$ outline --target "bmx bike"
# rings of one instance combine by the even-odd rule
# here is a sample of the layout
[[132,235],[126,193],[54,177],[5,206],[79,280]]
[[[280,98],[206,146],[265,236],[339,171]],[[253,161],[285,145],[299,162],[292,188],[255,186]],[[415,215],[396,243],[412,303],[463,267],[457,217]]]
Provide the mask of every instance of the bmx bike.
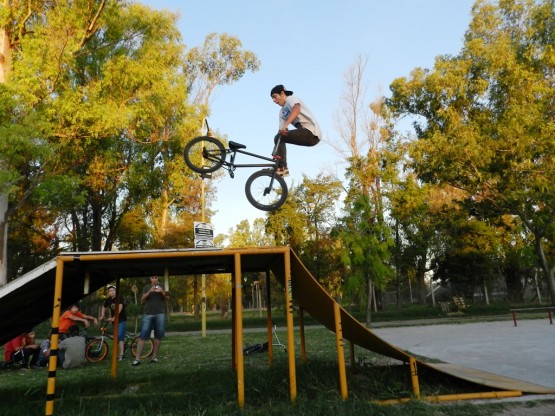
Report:
[[[258,167],[266,168],[253,173],[247,180],[245,186],[246,197],[251,204],[258,209],[265,211],[275,211],[284,204],[288,195],[288,189],[285,180],[277,172],[280,159],[275,153],[281,137],[279,137],[271,157],[263,156],[245,151],[246,145],[230,141],[227,149],[220,140],[211,136],[200,136],[192,139],[184,148],[184,157],[186,165],[195,172],[205,175],[214,172],[222,167],[227,170],[233,179],[235,168]],[[234,163],[237,153],[243,154],[269,162],[270,163],[242,164]]]
[[[106,324],[101,326],[101,334],[99,338],[88,338],[88,341],[86,345],[85,354],[87,361],[92,362],[98,362],[103,360],[108,355],[109,347],[106,340],[112,340],[113,336],[108,333]],[[131,351],[132,357],[135,357],[137,351],[137,347],[139,336],[130,333],[126,333],[124,339],[124,354],[129,348]],[[141,358],[145,358],[151,355],[153,350],[153,343],[152,339],[145,340],[145,342],[141,357]]]

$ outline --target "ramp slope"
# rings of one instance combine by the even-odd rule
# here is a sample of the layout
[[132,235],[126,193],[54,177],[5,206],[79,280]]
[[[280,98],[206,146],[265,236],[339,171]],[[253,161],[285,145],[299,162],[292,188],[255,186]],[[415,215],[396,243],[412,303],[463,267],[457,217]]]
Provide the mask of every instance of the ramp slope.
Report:
[[[291,270],[293,293],[293,297],[303,309],[316,319],[330,331],[335,331],[334,308],[335,301],[330,296],[311,274],[293,251],[291,249]],[[482,371],[451,364],[428,364],[417,359],[418,366],[427,370],[444,374],[484,386],[504,390],[515,390],[533,394],[555,394],[555,389]],[[363,348],[406,363],[409,361],[410,355],[385,341],[363,325],[341,307],[341,318],[343,338]]]

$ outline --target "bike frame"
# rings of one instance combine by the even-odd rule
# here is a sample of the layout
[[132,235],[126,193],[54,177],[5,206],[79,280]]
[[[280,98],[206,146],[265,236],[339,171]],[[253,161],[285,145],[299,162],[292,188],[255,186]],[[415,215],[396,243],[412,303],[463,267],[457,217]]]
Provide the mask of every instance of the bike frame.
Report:
[[[223,166],[225,166],[229,171],[232,176],[234,168],[272,168],[276,170],[279,162],[279,158],[275,156],[276,151],[279,144],[281,140],[281,135],[277,141],[274,148],[272,153],[273,157],[268,157],[257,154],[240,149],[231,147],[228,148],[228,152],[231,154],[229,162],[227,160],[223,162]],[[272,163],[236,164],[235,159],[238,153],[243,154],[249,156],[270,162]]]
[[[275,159],[259,155],[239,149],[230,149],[231,155],[229,162],[224,162],[225,165],[228,165],[228,167],[242,168],[245,167],[275,167],[277,164],[277,160]],[[246,155],[268,161],[272,162],[271,164],[265,163],[267,164],[258,163],[260,164],[235,164],[235,158],[237,153],[245,154]]]

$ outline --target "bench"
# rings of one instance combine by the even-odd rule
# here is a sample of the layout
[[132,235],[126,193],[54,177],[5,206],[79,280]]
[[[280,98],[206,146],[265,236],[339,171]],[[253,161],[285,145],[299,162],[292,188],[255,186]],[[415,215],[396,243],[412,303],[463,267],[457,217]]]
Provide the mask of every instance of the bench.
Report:
[[458,311],[462,312],[469,308],[468,307],[463,297],[461,296],[454,296],[453,298],[453,302],[455,305]]
[[517,326],[517,322],[516,317],[517,312],[537,311],[538,310],[547,310],[550,324],[553,324],[552,313],[555,309],[555,307],[553,306],[549,306],[547,307],[525,308],[509,309],[512,314],[514,324],[515,328]]

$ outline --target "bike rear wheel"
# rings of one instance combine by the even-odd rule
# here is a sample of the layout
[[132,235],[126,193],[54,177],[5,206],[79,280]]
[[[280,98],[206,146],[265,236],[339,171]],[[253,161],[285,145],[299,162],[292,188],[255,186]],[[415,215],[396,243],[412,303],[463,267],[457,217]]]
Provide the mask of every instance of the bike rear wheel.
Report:
[[[152,355],[153,349],[153,343],[152,339],[149,338],[148,340],[145,340],[142,352],[140,358],[143,359]],[[131,344],[131,348],[132,356],[136,358],[137,349],[137,345],[140,338],[141,337],[135,337],[132,342]]]
[[285,180],[271,169],[266,169],[253,173],[248,179],[245,186],[245,192],[248,200],[255,208],[265,211],[272,211],[276,210],[284,204],[288,195],[288,189]]
[[87,361],[92,362],[98,362],[103,360],[107,356],[109,349],[108,344],[104,340],[98,339],[93,339],[87,343],[86,347],[85,354]]
[[193,139],[185,146],[184,153],[184,159],[187,166],[192,170],[198,173],[210,173],[215,171],[222,167],[226,157],[226,150],[222,142],[215,138],[207,136],[201,136]]

